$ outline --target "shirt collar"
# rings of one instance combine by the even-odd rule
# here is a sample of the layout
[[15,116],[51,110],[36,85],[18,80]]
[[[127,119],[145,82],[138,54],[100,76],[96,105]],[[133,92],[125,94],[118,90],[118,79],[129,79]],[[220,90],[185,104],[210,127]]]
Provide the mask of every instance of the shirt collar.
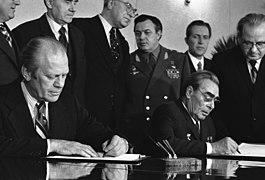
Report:
[[[255,66],[258,71],[261,61],[261,59],[257,59],[259,60],[256,60],[256,62]],[[251,60],[247,60],[247,61],[249,65],[250,66],[251,66],[249,62]]]
[[[55,35],[58,40],[60,35],[59,32],[60,28],[62,27],[62,25],[61,25],[57,23],[52,19],[49,17],[47,13],[46,12],[46,17],[52,31]],[[66,36],[68,40],[68,25],[66,24],[64,25],[63,26],[65,28],[66,30]]]
[[105,33],[108,40],[109,42],[109,33],[112,27],[101,14],[97,15],[99,16],[99,18],[101,21],[104,28]]
[[203,55],[202,58],[200,60],[195,57],[188,51],[188,54],[192,62],[192,63],[196,70],[197,70],[197,65],[200,61],[202,65],[202,70],[204,66],[204,59]]

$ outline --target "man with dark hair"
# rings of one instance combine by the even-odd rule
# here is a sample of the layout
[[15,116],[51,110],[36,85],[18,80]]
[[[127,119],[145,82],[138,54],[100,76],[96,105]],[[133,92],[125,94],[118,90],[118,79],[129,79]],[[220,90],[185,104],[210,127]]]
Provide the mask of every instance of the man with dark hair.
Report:
[[19,65],[20,67],[19,58],[19,49],[16,43],[16,41],[14,37],[10,31],[6,23],[6,22],[15,17],[15,10],[16,6],[20,5],[20,0],[0,0],[0,53],[0,85],[6,84],[10,83],[16,79],[20,76],[20,70]]
[[230,138],[226,137],[216,142],[216,129],[212,118],[210,114],[219,98],[219,87],[218,89],[219,82],[217,77],[212,72],[202,70],[192,74],[187,80],[185,87],[185,91],[179,100],[160,105],[154,113],[152,122],[151,123],[150,134],[156,142],[161,142],[164,140],[168,140],[173,149],[178,156],[202,156],[208,154],[231,154],[235,153],[238,147],[237,143]]
[[72,23],[77,26],[85,35],[86,45],[85,49],[87,60],[87,73],[86,78],[85,101],[85,105],[87,109],[96,115],[99,121],[116,129],[118,129],[121,116],[121,112],[123,112],[125,95],[125,78],[128,70],[129,48],[127,41],[124,38],[119,30],[128,26],[133,18],[137,15],[135,7],[136,5],[136,0],[104,0],[103,10],[100,14],[90,18],[75,18]]
[[21,49],[33,38],[41,36],[47,36],[52,37],[63,43],[67,51],[68,58],[69,62],[69,72],[67,76],[65,88],[73,92],[77,97],[79,101],[83,104],[84,96],[85,81],[86,67],[86,63],[84,50],[85,44],[84,37],[80,30],[70,24],[76,11],[76,6],[79,0],[44,0],[47,12],[37,19],[32,20],[22,24],[17,27],[12,31],[14,35],[17,40],[18,44]]
[[186,33],[185,41],[188,46],[188,50],[184,53],[188,56],[190,67],[191,74],[192,73],[199,70],[209,70],[211,66],[211,60],[203,56],[206,53],[211,36],[211,29],[210,24],[201,20],[196,20],[194,21],[193,21],[187,26]]
[[265,143],[265,96],[264,94],[265,90],[265,31],[265,15],[263,14],[250,13],[239,20],[237,27],[237,32],[239,41],[239,45],[231,49],[219,53],[213,56],[212,70],[216,73],[220,81],[220,91],[221,103],[216,109],[218,116],[221,116],[222,121],[227,127],[229,135],[237,141],[240,142],[250,142]]
[[22,65],[21,72],[24,80],[18,79],[10,84],[0,87],[0,156],[35,156],[39,157],[48,155],[50,153],[55,153],[63,155],[79,155],[89,157],[94,157],[99,156],[96,151],[104,152],[108,155],[113,156],[117,156],[127,152],[128,146],[126,140],[114,134],[114,132],[100,123],[80,105],[79,101],[68,91],[63,90],[66,77],[69,72],[67,54],[63,45],[53,38],[47,37],[38,37],[30,41],[22,52]]
[[161,104],[171,100],[175,100],[180,97],[180,93],[184,80],[189,74],[189,66],[185,54],[163,47],[159,42],[162,36],[162,25],[159,19],[153,16],[147,15],[141,15],[135,19],[134,30],[137,45],[138,49],[130,55],[129,73],[127,77],[127,96],[124,117],[122,124],[122,131],[130,140],[135,146],[136,151],[147,154],[149,153],[149,141],[147,134],[150,121],[152,121],[152,115],[155,109]]

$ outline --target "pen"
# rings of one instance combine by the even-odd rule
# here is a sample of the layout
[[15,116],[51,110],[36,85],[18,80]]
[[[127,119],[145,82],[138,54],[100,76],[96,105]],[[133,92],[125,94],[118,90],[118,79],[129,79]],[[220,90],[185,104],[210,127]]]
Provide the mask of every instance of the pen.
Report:
[[170,158],[171,160],[172,156],[169,152],[160,142],[156,142],[151,136],[147,136],[151,139],[152,142],[156,144],[156,146],[157,146],[161,149],[168,154],[168,158]]
[[168,149],[168,151],[169,149],[171,153],[173,157],[173,158],[177,158],[177,154],[176,156],[175,152],[172,147],[168,141],[169,140],[163,140],[163,142],[166,146]]
[[238,150],[240,149],[235,150],[240,154],[242,153]]

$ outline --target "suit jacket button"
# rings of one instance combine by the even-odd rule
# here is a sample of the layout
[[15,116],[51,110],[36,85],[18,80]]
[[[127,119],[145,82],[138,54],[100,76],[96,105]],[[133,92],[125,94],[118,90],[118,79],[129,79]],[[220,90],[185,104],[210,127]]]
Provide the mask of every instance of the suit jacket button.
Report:
[[150,110],[150,107],[148,106],[146,106],[146,110]]
[[168,99],[168,96],[165,95],[163,98],[166,100]]
[[150,96],[146,95],[145,99],[146,97],[146,99],[150,99]]
[[150,119],[150,117],[146,117],[146,121],[149,121]]

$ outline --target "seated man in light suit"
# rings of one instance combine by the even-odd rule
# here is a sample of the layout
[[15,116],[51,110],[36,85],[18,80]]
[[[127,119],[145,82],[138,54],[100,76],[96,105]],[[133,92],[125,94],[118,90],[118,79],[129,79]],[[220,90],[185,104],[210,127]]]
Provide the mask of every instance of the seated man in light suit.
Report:
[[230,138],[226,137],[216,142],[216,135],[217,127],[215,127],[213,120],[210,114],[214,108],[219,96],[219,82],[217,77],[210,71],[199,71],[192,74],[187,80],[185,87],[185,94],[182,95],[180,99],[168,103],[160,106],[154,113],[150,131],[151,136],[157,141],[167,139],[177,155],[180,156],[200,156],[208,154],[226,154],[235,153],[238,146],[236,142]]
[[[68,91],[63,90],[67,74],[69,71],[68,64],[68,60],[65,47],[58,41],[52,38],[46,37],[39,37],[30,41],[24,49],[22,53],[22,66],[21,70],[24,80],[19,79],[8,85],[0,87],[0,156],[45,156],[50,153],[56,153],[64,155],[72,155],[72,154],[90,157],[100,156],[97,151],[105,152],[109,156],[117,156],[127,152],[128,148],[127,141],[117,135],[111,130],[101,124],[79,104],[78,99]],[[39,114],[37,106],[43,102],[43,111]]]

